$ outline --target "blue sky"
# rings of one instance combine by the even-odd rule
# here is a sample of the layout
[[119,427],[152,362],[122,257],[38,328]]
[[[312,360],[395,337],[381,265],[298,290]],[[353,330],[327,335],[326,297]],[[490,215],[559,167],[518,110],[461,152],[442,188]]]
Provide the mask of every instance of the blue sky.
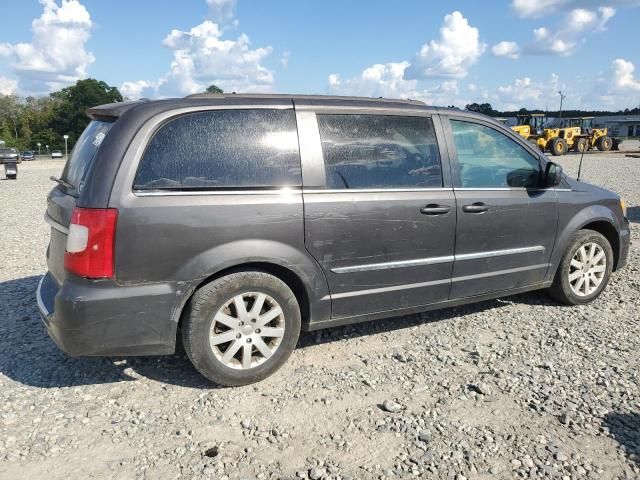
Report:
[[168,2],[105,0],[1,0],[0,17],[5,19],[0,36],[0,93],[44,94],[89,76],[109,82],[130,98],[180,96],[201,90],[212,82],[232,91],[338,94],[417,98],[433,104],[463,105],[471,101],[488,102],[499,108],[534,107],[556,109],[559,102],[558,89],[566,93],[565,108],[616,109],[640,105],[640,51],[635,34],[640,24],[640,0],[560,0],[450,1],[446,2],[361,0],[355,1],[180,0]]

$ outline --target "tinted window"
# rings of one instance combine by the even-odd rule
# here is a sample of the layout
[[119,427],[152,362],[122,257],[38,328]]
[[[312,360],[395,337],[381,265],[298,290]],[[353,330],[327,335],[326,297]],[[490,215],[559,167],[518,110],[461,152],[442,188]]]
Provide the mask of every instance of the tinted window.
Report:
[[440,159],[431,118],[416,117],[366,115],[317,115],[326,169],[327,188],[334,189],[381,188],[425,188],[442,186]]
[[504,134],[492,128],[470,122],[451,120],[451,124],[457,155],[457,169],[458,185],[462,187],[474,188],[507,187],[538,187],[540,180],[540,162],[524,148]]
[[61,178],[74,187],[74,194],[81,191],[84,179],[104,139],[114,123],[99,121],[92,121],[83,132],[74,147],[69,158],[66,163],[62,173]]
[[135,181],[135,189],[146,189],[232,188],[298,186],[302,183],[295,116],[292,110],[235,110],[211,111],[189,114],[173,119],[160,128],[148,144],[140,164]]

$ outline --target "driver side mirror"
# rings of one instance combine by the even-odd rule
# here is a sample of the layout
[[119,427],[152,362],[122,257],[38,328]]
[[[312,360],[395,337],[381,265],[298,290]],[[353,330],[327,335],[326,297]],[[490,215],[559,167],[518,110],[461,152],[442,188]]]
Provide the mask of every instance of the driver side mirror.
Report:
[[546,165],[545,172],[545,186],[549,187],[553,187],[559,185],[561,181],[563,171],[561,166],[553,162],[549,161]]

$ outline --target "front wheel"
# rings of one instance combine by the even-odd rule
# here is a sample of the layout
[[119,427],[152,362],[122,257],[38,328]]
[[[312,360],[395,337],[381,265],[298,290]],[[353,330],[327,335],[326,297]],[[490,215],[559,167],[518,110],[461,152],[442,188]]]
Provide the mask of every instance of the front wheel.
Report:
[[182,337],[187,355],[197,370],[208,379],[221,385],[232,386],[246,385],[262,380],[276,371],[284,364],[296,346],[301,326],[300,309],[295,295],[283,281],[269,274],[259,271],[245,271],[231,274],[215,280],[199,289],[190,300],[182,328]]
[[607,136],[602,136],[604,137],[600,137],[597,141],[597,147],[600,151],[604,151],[606,152],[611,150],[613,146],[613,142],[611,138]]
[[567,144],[565,140],[561,138],[556,138],[552,141],[551,146],[551,153],[555,156],[560,156],[565,154],[567,150]]
[[600,233],[590,230],[581,230],[574,235],[560,263],[550,290],[551,295],[558,300],[569,305],[576,305],[589,303],[600,295],[609,281],[613,266],[613,251],[607,239]]

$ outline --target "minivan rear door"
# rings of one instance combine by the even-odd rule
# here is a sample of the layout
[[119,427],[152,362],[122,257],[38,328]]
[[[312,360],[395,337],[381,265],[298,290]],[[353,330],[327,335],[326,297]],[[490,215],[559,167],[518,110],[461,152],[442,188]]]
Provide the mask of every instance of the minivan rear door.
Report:
[[48,194],[47,209],[45,215],[45,220],[51,227],[51,236],[47,256],[48,269],[59,284],[63,281],[65,276],[64,265],[64,255],[68,230],[72,213],[82,190],[85,178],[97,154],[104,139],[114,122],[94,120],[87,127],[77,141],[64,167],[58,185]]
[[423,110],[410,111],[403,109],[358,109],[353,111],[310,105],[306,107],[296,103],[303,169],[306,247],[323,268],[330,287],[333,318],[341,318],[417,306],[447,300],[449,293],[453,260],[456,217],[454,196],[451,188],[448,162],[441,162],[440,127],[439,118]]

